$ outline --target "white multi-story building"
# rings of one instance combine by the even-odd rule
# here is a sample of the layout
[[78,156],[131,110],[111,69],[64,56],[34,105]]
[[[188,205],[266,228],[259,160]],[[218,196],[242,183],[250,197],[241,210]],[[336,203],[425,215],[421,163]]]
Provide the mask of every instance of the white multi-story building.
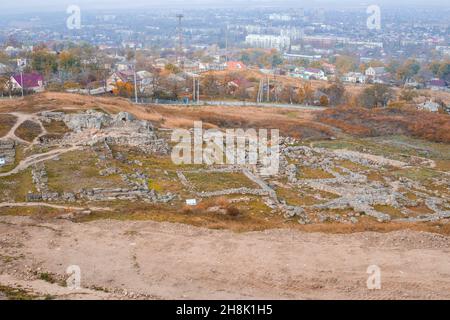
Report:
[[296,40],[301,39],[304,35],[302,30],[298,28],[284,28],[280,30],[280,36],[284,36],[288,37],[292,40]]
[[289,15],[285,14],[280,14],[274,13],[269,15],[269,20],[278,21],[291,21],[292,19],[293,18]]
[[436,50],[440,52],[444,55],[446,55],[450,57],[450,46],[436,46]]
[[286,36],[264,35],[251,34],[246,37],[245,42],[248,46],[256,48],[260,48],[269,49],[274,48],[280,51],[284,51],[289,49],[290,43],[290,38]]

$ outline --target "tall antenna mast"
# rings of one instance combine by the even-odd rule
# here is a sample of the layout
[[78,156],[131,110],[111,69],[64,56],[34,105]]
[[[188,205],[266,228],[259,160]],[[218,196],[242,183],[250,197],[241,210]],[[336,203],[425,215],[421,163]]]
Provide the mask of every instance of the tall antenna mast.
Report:
[[182,18],[185,16],[182,14],[177,14],[176,16],[178,20],[178,38],[179,44],[178,42],[177,59],[177,63],[180,65],[178,66],[182,66],[183,62],[182,60],[183,50],[183,41],[182,22]]
[[225,52],[226,62],[228,62],[228,32],[229,26],[227,23],[226,27],[225,36]]

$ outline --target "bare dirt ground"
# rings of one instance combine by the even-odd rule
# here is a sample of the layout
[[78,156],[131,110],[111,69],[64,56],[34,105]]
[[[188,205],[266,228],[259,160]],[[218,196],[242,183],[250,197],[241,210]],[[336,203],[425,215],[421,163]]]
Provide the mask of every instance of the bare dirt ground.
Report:
[[[404,230],[385,234],[369,232],[341,235],[301,232],[294,230],[272,230],[261,232],[237,233],[199,228],[186,225],[154,222],[124,222],[105,220],[80,224],[62,220],[40,221],[24,217],[5,217],[0,217],[0,264],[1,268],[0,285],[14,287],[21,285],[39,295],[49,294],[60,299],[84,298],[105,299],[137,298],[158,299],[415,299],[450,299],[450,238],[441,235]],[[78,265],[81,269],[81,285],[88,290],[74,292],[61,286],[32,278],[36,273],[43,272],[63,277],[69,265]],[[368,276],[366,272],[369,265],[378,265],[381,270],[381,290],[368,290],[366,284]],[[4,257],[10,257],[7,263]]]

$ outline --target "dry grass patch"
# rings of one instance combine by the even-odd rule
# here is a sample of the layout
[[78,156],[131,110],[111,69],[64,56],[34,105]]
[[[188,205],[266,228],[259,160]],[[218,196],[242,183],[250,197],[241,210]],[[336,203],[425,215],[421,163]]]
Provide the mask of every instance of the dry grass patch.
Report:
[[374,208],[377,211],[390,215],[392,219],[399,218],[403,218],[407,217],[405,215],[401,213],[400,209],[387,205],[375,205]]
[[282,188],[280,187],[276,189],[277,196],[281,199],[285,200],[288,205],[301,206],[309,206],[322,203],[324,202],[317,199],[311,195],[305,193],[298,190],[294,188]]
[[76,192],[84,188],[115,188],[126,187],[126,184],[124,183],[119,175],[100,176],[99,172],[100,168],[96,166],[96,154],[88,149],[83,151],[77,151],[66,153],[60,156],[60,159],[56,161],[53,160],[46,163],[46,168],[48,175],[48,184],[50,190],[58,192]]
[[49,122],[44,122],[43,125],[47,132],[51,135],[58,135],[62,136],[67,133],[71,131],[70,130],[65,124],[63,121],[53,121]]
[[300,168],[298,175],[297,173],[297,178],[300,179],[329,179],[334,178],[334,176],[327,172],[321,169],[310,168],[308,167],[302,167],[304,168]]
[[23,140],[30,142],[31,142],[38,136],[42,133],[41,127],[38,123],[28,120],[24,122],[16,129],[15,134],[15,135]]
[[73,211],[68,210],[58,209],[43,206],[41,207],[37,206],[27,207],[23,207],[4,207],[0,209],[0,215],[11,216],[26,216],[41,220],[52,219]]
[[248,197],[249,201],[233,203],[230,198],[224,197],[217,197],[204,200],[194,207],[185,207],[183,203],[177,203],[176,205],[166,204],[157,204],[121,202],[108,203],[108,206],[114,208],[114,212],[97,212],[85,217],[79,219],[78,222],[86,222],[104,219],[111,219],[125,221],[131,220],[142,221],[149,221],[179,223],[212,229],[222,229],[240,232],[258,231],[286,227],[290,225],[280,216],[271,214],[271,209],[265,205],[263,201],[258,197]]
[[[8,201],[25,202],[28,192],[34,192],[35,190],[34,186],[32,182],[31,171],[31,167],[14,175],[9,176],[0,178],[0,201],[6,202]],[[1,210],[4,211],[3,207]]]
[[14,125],[16,123],[17,119],[18,118],[14,116],[9,114],[0,114],[0,138],[6,135]]
[[185,177],[192,183],[196,190],[201,191],[216,191],[226,189],[243,188],[241,187],[254,188],[259,188],[242,173],[238,172],[211,172],[207,173],[201,172],[184,172]]

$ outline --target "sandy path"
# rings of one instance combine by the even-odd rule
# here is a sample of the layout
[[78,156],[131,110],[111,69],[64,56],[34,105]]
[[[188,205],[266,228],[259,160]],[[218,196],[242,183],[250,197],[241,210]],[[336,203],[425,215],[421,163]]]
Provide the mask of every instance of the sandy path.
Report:
[[10,112],[12,113],[7,113],[14,116],[17,118],[16,122],[12,128],[10,130],[2,139],[11,139],[27,145],[31,143],[20,138],[15,135],[15,132],[20,125],[26,121],[29,120],[37,123],[43,128],[42,124],[41,123],[38,119],[36,115],[16,112]]
[[[67,221],[38,222],[26,217],[0,217],[1,254],[8,256],[24,255],[23,259],[18,259],[13,266],[5,266],[3,272],[13,269],[23,271],[25,265],[63,275],[68,265],[77,265],[81,267],[83,287],[97,286],[148,295],[158,298],[225,299],[281,298],[286,299],[403,299],[450,298],[450,238],[439,235],[406,231],[401,231],[387,234],[363,233],[348,235],[309,234],[291,230],[277,230],[239,234],[168,223],[142,222],[99,221],[86,224],[78,224]],[[367,267],[374,264],[381,268],[382,290],[367,290]]]
[[0,177],[4,177],[12,175],[26,169],[31,166],[35,164],[53,159],[65,153],[73,151],[82,149],[82,146],[70,146],[72,147],[61,148],[52,150],[48,152],[39,154],[32,155],[21,161],[15,168],[8,172],[0,173]]
[[80,207],[66,206],[60,205],[56,205],[43,202],[19,202],[21,203],[13,202],[15,203],[3,202],[5,203],[0,203],[0,208],[5,207],[47,207],[57,209],[69,210],[78,211],[88,210],[99,211],[112,211],[112,209],[103,207],[83,207],[85,208]]

